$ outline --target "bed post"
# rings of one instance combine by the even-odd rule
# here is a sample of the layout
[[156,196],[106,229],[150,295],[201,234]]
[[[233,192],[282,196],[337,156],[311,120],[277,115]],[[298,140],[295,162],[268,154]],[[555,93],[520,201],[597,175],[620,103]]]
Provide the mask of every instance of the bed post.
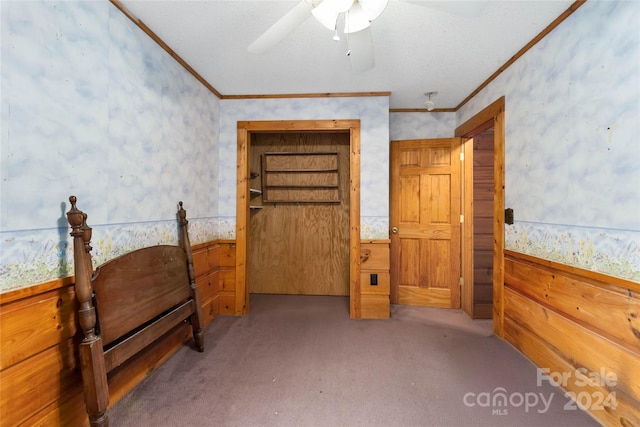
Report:
[[195,314],[191,316],[193,334],[196,348],[202,353],[204,350],[202,323],[202,311],[199,294],[199,290],[195,281],[195,276],[192,251],[188,231],[188,221],[186,218],[186,212],[183,207],[183,202],[181,200],[179,204],[178,214],[181,231],[181,239],[183,247],[187,257],[189,283],[193,300],[195,305]]
[[78,348],[86,408],[92,426],[108,427],[108,419],[105,413],[109,402],[109,396],[106,370],[103,355],[103,347],[101,337],[95,333],[96,319],[95,308],[92,301],[93,295],[91,280],[92,267],[90,253],[91,228],[86,225],[86,214],[76,208],[76,196],[70,196],[71,209],[67,213],[68,221],[72,229],[71,234],[74,244],[75,294],[79,304],[78,315],[79,323],[84,335],[83,339]]

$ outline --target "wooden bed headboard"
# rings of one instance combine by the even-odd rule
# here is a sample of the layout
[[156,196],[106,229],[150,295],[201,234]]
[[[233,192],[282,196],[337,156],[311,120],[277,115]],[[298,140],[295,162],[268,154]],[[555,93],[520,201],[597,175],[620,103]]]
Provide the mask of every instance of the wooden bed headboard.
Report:
[[195,345],[199,351],[203,351],[202,315],[198,289],[196,285],[186,212],[179,201],[178,216],[181,246],[161,245],[139,249],[111,260],[93,270],[90,244],[92,229],[87,224],[87,215],[76,207],[76,196],[70,196],[71,208],[67,214],[74,243],[75,291],[79,305],[77,317],[84,337],[78,347],[86,407],[91,426],[108,426],[107,408],[109,403],[109,395],[107,374],[176,326],[184,322],[191,322]]

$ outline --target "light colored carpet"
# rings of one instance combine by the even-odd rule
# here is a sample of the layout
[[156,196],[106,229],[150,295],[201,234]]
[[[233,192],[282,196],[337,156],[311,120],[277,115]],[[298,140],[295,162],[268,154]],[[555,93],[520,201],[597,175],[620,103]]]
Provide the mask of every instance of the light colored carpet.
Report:
[[[511,346],[492,335],[491,321],[470,319],[461,311],[392,305],[392,318],[388,320],[350,320],[348,312],[348,297],[257,295],[251,295],[251,314],[243,317],[220,316],[205,329],[205,353],[184,347],[110,410],[111,426],[418,426],[584,426],[597,425],[585,412],[563,409],[567,400],[561,390],[544,383],[538,387],[536,367]],[[507,398],[506,406],[494,399],[501,391]]]

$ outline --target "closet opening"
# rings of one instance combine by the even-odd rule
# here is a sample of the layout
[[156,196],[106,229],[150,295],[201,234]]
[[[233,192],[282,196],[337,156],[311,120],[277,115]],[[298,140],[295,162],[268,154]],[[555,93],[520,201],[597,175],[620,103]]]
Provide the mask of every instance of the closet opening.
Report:
[[249,294],[254,293],[349,296],[349,317],[358,319],[361,315],[360,292],[360,120],[310,120],[306,121],[264,121],[238,122],[238,152],[236,242],[236,315],[249,313]]
[[349,296],[349,134],[344,132],[303,132],[299,133],[255,133],[250,136],[250,201],[249,229],[247,241],[248,261],[248,284],[250,293]]

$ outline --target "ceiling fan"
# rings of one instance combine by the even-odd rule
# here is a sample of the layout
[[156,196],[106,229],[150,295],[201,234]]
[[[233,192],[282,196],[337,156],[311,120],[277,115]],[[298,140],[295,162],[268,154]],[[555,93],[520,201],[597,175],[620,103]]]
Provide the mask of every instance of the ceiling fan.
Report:
[[[311,16],[315,17],[320,23],[334,33],[333,40],[339,40],[339,26],[347,37],[347,54],[350,58],[352,66],[355,72],[366,71],[374,66],[374,59],[371,29],[371,22],[380,16],[390,0],[300,0],[295,6],[254,41],[248,48],[249,53],[262,53],[273,47]],[[403,0],[407,2],[463,16],[474,16],[480,13],[488,0],[457,1],[451,0]]]

